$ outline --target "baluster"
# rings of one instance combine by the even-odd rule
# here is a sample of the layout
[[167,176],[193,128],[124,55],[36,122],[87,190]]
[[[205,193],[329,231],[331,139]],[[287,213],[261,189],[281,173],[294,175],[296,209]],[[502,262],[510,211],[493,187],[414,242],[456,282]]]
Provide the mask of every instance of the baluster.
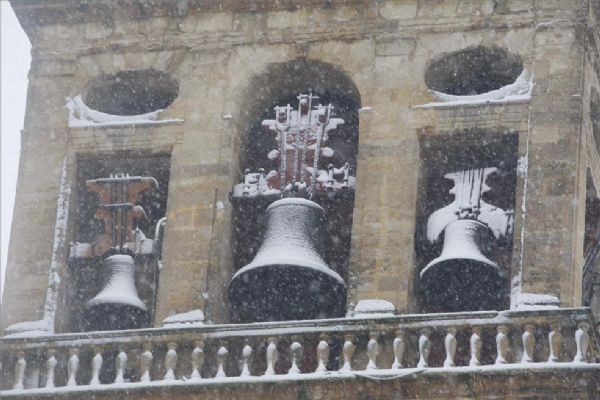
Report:
[[288,369],[288,374],[292,374],[294,375],[301,373],[299,366],[299,362],[300,363],[302,358],[303,350],[302,344],[295,340],[290,346],[290,350],[292,357],[292,364],[289,370]]
[[25,375],[25,371],[27,363],[25,357],[25,352],[20,350],[17,354],[17,361],[15,367],[15,383],[13,387],[14,390],[24,389],[24,385],[23,383]]
[[252,354],[253,349],[252,348],[249,344],[247,340],[246,343],[243,348],[242,351],[242,367],[240,376],[246,377],[247,376],[251,376],[251,373],[249,367],[250,358]]
[[548,335],[550,354],[547,362],[559,362],[559,357],[561,345],[562,337],[560,329],[560,323],[556,322],[551,324],[551,330]]
[[191,360],[192,358],[192,368],[191,379],[201,379],[201,375],[200,371],[204,361],[204,350],[203,352],[204,343],[201,341],[196,341],[194,344],[195,347],[192,351]]
[[457,329],[453,327],[448,328],[444,343],[445,343],[446,358],[444,362],[444,367],[454,367],[455,365],[454,359],[456,351],[457,343],[456,337]]
[[166,352],[165,359],[166,372],[163,379],[168,381],[175,380],[175,369],[177,362],[178,355],[176,351],[177,345],[175,342],[168,342],[167,347],[168,351]]
[[343,358],[343,364],[339,371],[352,371],[351,361],[355,350],[355,346],[353,342],[354,336],[352,335],[345,335],[344,337],[345,341],[342,348]]
[[140,382],[150,382],[151,380],[150,372],[151,370],[153,358],[152,347],[152,343],[144,343],[143,347],[143,351],[140,357],[140,365],[141,373]]
[[497,351],[497,357],[495,363],[498,364],[503,364],[507,363],[508,349],[509,349],[508,328],[506,325],[501,325],[497,327],[496,343]]
[[270,337],[268,340],[268,345],[266,350],[266,354],[267,368],[264,375],[275,375],[275,365],[278,359],[277,343],[277,339],[274,337]]
[[379,333],[375,332],[371,332],[369,336],[369,341],[367,345],[367,354],[369,360],[366,369],[371,370],[377,369],[376,360],[377,356],[379,352],[379,346],[378,341]]
[[430,329],[425,328],[420,331],[419,344],[419,360],[416,368],[428,368],[428,359],[430,351],[431,343],[429,339],[431,333]]
[[99,385],[100,381],[99,377],[103,362],[102,352],[102,348],[98,346],[94,346],[94,356],[92,359],[92,377],[90,381],[90,385]]
[[405,347],[404,334],[402,330],[396,330],[396,336],[393,341],[394,360],[392,365],[392,369],[398,369],[403,368],[403,364],[402,364]]
[[56,351],[54,349],[50,349],[47,351],[48,357],[46,364],[46,381],[45,388],[55,388],[55,369],[57,365],[57,360],[55,356]]
[[589,334],[587,333],[590,328],[590,324],[586,321],[581,321],[575,334],[575,338],[577,350],[576,354],[574,358],[573,362],[578,362],[587,363],[587,351],[589,344]]
[[224,368],[225,363],[228,355],[228,351],[226,347],[225,346],[221,346],[217,351],[217,355],[218,369],[216,374],[215,377],[226,377],[226,374]]
[[535,325],[531,324],[525,324],[524,331],[522,335],[523,349],[523,354],[521,360],[522,363],[529,363],[533,362],[533,353],[535,346]]
[[118,351],[119,351],[116,358],[116,374],[114,383],[124,383],[124,375],[127,363],[128,358],[126,353],[123,347],[119,346]]
[[76,380],[79,367],[79,349],[75,348],[68,349],[70,357],[67,362],[67,368],[68,378],[66,386],[77,386],[77,382]]
[[317,354],[318,364],[315,372],[327,372],[327,362],[328,364],[330,350],[328,341],[328,337],[325,335],[321,335],[320,340],[317,347]]
[[481,334],[481,327],[472,327],[472,334],[470,338],[470,351],[471,357],[469,362],[469,366],[480,366],[481,352],[482,345]]

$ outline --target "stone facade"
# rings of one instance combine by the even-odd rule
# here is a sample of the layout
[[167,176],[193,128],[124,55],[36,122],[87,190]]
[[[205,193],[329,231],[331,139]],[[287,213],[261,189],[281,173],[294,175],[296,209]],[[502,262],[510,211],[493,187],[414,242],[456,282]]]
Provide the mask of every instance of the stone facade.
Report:
[[[268,81],[270,67],[298,61],[328,66],[337,80],[354,84],[360,106],[356,193],[349,264],[348,303],[377,298],[393,303],[399,315],[422,311],[415,288],[419,267],[415,232],[422,221],[421,204],[425,182],[422,142],[463,135],[479,140],[516,135],[519,164],[516,182],[514,227],[510,260],[511,309],[517,309],[524,297],[534,306],[553,295],[561,308],[582,307],[582,292],[587,174],[600,189],[600,168],[592,112],[592,93],[600,91],[600,3],[596,0],[521,0],[271,1],[74,1],[12,0],[12,4],[32,43],[32,63],[16,200],[2,310],[2,328],[21,322],[48,318],[47,299],[55,290],[54,332],[67,332],[68,244],[76,240],[77,191],[65,193],[70,202],[65,238],[55,235],[60,177],[74,183],[81,157],[137,152],[146,156],[161,154],[170,156],[166,234],[154,324],[158,328],[167,316],[200,308],[208,320],[217,324],[230,322],[226,288],[233,273],[231,204],[228,199],[232,186],[240,182],[240,154],[248,128],[265,106],[256,82]],[[425,82],[425,71],[438,56],[476,46],[498,47],[518,56],[534,84],[529,100],[420,107],[437,101]],[[178,96],[160,116],[164,124],[70,127],[65,98],[83,94],[89,81],[100,75],[147,68],[167,72],[179,82]],[[286,383],[260,388],[233,387],[228,398],[271,395],[283,398],[300,398],[309,392],[317,398],[435,398],[443,393],[424,392],[416,383],[409,386],[356,381],[343,386],[353,397],[339,394],[335,381]],[[561,388],[545,385],[537,392],[528,379],[547,380],[546,371],[519,376],[518,383],[503,375],[468,377],[457,382],[442,374],[416,382],[442,388],[447,380],[454,382],[447,398],[491,398],[493,393],[511,398],[533,398],[569,387],[570,374],[559,371]],[[594,398],[593,389],[569,392],[569,398]],[[61,282],[47,283],[50,265],[54,265]],[[129,395],[160,398],[166,394],[158,390]],[[180,389],[168,393],[183,399],[197,394]],[[116,392],[89,393],[90,398],[115,398]],[[581,379],[598,384],[598,369]],[[204,389],[207,395],[223,392],[217,386]]]

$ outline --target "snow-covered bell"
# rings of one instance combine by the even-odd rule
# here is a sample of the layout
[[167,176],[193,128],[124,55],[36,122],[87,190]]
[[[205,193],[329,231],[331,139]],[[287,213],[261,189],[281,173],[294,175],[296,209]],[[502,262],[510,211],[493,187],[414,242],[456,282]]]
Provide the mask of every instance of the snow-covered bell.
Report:
[[132,329],[143,327],[147,321],[147,307],[139,297],[135,283],[135,261],[130,255],[114,255],[104,259],[101,268],[108,276],[104,288],[93,298],[87,302],[85,314],[85,330],[109,330]]
[[321,255],[322,241],[323,210],[317,203],[301,198],[285,198],[272,203],[267,209],[267,226],[264,240],[253,261],[239,270],[233,277],[229,287],[229,298],[235,318],[242,322],[308,319],[339,317],[343,316],[345,311],[346,287],[344,280],[334,271],[329,268]]
[[490,251],[495,240],[492,232],[488,226],[475,219],[459,219],[447,225],[444,231],[444,240],[441,255],[430,262],[420,273],[420,286],[424,293],[425,301],[433,311],[467,311],[493,309],[497,306],[499,298],[505,294],[503,290],[506,280],[506,273],[498,264],[489,258]]

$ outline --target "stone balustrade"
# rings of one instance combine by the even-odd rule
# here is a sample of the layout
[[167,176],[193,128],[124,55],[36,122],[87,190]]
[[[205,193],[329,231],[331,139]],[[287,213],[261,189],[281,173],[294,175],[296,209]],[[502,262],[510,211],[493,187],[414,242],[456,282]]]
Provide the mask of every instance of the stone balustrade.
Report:
[[190,326],[121,331],[61,334],[39,337],[5,337],[0,339],[1,385],[3,395],[23,394],[65,390],[97,390],[108,387],[214,383],[304,378],[315,379],[361,375],[386,377],[413,371],[463,371],[471,373],[486,370],[513,368],[516,372],[533,368],[600,368],[600,352],[597,327],[587,308],[518,311],[404,315],[384,317],[356,318],[241,324]]

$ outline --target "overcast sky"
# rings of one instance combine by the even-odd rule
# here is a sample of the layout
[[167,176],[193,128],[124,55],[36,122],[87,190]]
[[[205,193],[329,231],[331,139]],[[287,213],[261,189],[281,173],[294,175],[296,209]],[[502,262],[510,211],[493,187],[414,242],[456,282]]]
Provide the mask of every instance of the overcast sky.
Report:
[[0,0],[0,70],[1,74],[0,89],[0,96],[1,172],[1,231],[0,235],[1,243],[0,253],[1,257],[0,295],[4,285],[4,276],[6,267],[7,253],[11,225],[20,148],[20,132],[23,126],[28,80],[27,76],[30,64],[30,42],[21,27],[8,1]]

